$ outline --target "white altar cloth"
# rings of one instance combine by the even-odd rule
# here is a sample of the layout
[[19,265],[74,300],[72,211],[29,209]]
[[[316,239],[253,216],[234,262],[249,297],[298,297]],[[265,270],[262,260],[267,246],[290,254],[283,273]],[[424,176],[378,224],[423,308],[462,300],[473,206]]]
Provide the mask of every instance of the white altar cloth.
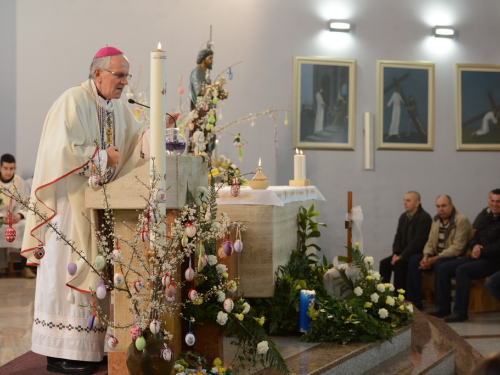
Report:
[[325,201],[325,199],[318,189],[314,186],[299,187],[281,186],[271,186],[265,190],[253,190],[248,186],[242,186],[238,197],[231,196],[230,187],[226,187],[219,190],[219,196],[217,199],[217,205],[259,205],[282,206],[286,203],[299,201],[314,200],[321,200]]

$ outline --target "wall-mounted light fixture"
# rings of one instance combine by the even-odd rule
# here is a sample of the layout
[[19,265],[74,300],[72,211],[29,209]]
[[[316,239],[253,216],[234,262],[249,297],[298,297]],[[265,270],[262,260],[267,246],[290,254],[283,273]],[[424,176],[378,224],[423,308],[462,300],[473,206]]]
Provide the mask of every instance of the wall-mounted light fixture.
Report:
[[327,27],[329,31],[342,32],[350,32],[351,28],[351,23],[347,20],[330,19],[327,23]]
[[450,38],[454,38],[456,34],[454,28],[450,26],[436,26],[432,28],[432,35],[436,37]]

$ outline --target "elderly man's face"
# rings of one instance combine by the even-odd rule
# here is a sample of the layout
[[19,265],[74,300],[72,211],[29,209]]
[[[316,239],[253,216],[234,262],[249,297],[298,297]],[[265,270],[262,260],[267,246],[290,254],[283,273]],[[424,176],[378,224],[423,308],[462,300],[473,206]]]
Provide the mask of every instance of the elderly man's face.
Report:
[[453,206],[449,201],[447,197],[441,197],[437,198],[435,203],[438,216],[443,220],[448,220],[451,216],[453,210]]
[[488,203],[488,205],[490,209],[494,216],[498,216],[500,213],[500,195],[491,194]]
[[404,196],[404,205],[406,212],[407,212],[411,214],[415,212],[418,208],[420,204],[420,203],[416,198],[414,194],[410,193],[409,193]]
[[[106,69],[114,73],[111,73],[105,70],[97,69],[94,71],[96,87],[101,95],[106,99],[118,99],[121,97],[123,90],[128,83],[127,79],[125,76],[129,74],[129,63],[123,55],[111,56],[110,66]],[[125,77],[119,78],[115,75],[121,75]]]

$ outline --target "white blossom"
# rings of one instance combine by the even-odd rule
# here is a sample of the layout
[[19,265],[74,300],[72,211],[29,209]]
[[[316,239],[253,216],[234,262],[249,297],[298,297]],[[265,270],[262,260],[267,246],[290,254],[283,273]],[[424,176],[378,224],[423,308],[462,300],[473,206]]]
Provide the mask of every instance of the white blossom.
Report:
[[413,313],[413,305],[411,304],[407,304],[406,306],[407,310],[411,313]]
[[380,273],[377,271],[376,270],[373,274],[373,275],[375,279],[375,280],[379,280],[381,277]]
[[209,265],[213,266],[213,265],[217,264],[217,256],[213,255],[208,255],[208,261]]
[[394,298],[390,296],[389,295],[386,299],[386,304],[392,306],[394,306],[395,302]]
[[216,267],[218,273],[220,274],[225,273],[227,272],[227,268],[226,265],[222,264],[218,264]]
[[369,264],[373,264],[374,262],[374,258],[372,257],[365,257],[365,262]]
[[379,309],[378,313],[380,317],[380,318],[385,319],[389,316],[388,311],[384,308],[380,308],[382,309]]
[[262,355],[266,354],[269,349],[268,342],[266,341],[261,341],[263,342],[259,342],[257,346],[257,353]]
[[224,292],[220,290],[218,290],[217,293],[217,301],[221,303],[226,299],[226,296]]
[[381,284],[377,284],[376,287],[379,292],[384,292],[385,290],[385,285],[380,283]]
[[228,314],[220,310],[217,316],[217,320],[216,320],[219,325],[225,325],[227,321],[228,317]]
[[358,288],[357,286],[354,290],[354,294],[357,296],[361,296],[363,293],[363,289],[358,286]]
[[379,299],[379,295],[377,293],[373,293],[370,297],[372,302],[377,303]]
[[244,307],[242,312],[243,314],[247,314],[248,313],[250,309],[250,305],[246,302],[243,304],[243,308]]

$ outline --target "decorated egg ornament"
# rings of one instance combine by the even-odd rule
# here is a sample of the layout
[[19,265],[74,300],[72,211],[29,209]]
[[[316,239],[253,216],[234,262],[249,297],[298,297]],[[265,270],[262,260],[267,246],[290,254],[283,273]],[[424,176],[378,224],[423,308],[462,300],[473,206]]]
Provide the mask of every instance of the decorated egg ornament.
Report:
[[141,336],[137,338],[135,342],[135,347],[136,345],[137,350],[141,351],[145,349],[146,345],[146,341],[144,337],[142,336]]
[[191,332],[189,332],[185,337],[185,341],[187,345],[192,346],[195,344],[195,337],[193,333]]
[[95,267],[99,270],[101,270],[105,267],[106,263],[106,261],[103,255],[101,254],[99,254],[96,258],[94,263]]
[[121,286],[124,282],[124,277],[122,273],[120,272],[116,272],[114,276],[114,282],[116,286]]
[[74,276],[75,275],[77,271],[77,267],[76,263],[72,262],[70,263],[69,263],[67,267],[68,273],[72,276]]
[[112,350],[116,349],[117,345],[118,345],[118,341],[114,335],[112,333],[108,332],[106,335],[106,341],[109,349]]
[[238,253],[242,251],[243,247],[243,244],[241,240],[236,240],[233,245],[233,247],[234,251],[238,252]]
[[234,306],[234,303],[232,299],[230,298],[226,298],[223,304],[224,310],[229,313],[233,310]]
[[134,288],[138,294],[139,292],[140,294],[141,289],[142,291],[143,285],[142,281],[138,280],[133,283]]
[[195,302],[198,298],[198,293],[195,289],[191,289],[190,291],[189,289],[188,298],[193,302]]
[[96,296],[100,299],[104,299],[106,296],[107,290],[105,285],[99,285],[96,290]]
[[160,330],[160,324],[157,319],[153,319],[150,324],[150,330],[153,334],[157,334]]
[[186,229],[186,233],[189,238],[191,238],[195,236],[197,231],[196,226],[195,226],[190,222],[189,222],[185,224]]
[[168,362],[170,362],[173,356],[173,352],[172,351],[167,344],[166,342],[161,350],[161,355],[164,360]]

